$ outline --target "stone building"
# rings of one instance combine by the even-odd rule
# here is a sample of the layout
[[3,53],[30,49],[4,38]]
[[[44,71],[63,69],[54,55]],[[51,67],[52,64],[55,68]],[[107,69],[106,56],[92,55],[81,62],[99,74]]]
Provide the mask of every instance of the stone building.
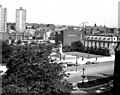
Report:
[[70,46],[72,42],[76,41],[80,41],[82,38],[82,34],[81,29],[77,27],[78,28],[74,27],[64,27],[60,28],[56,28],[55,31],[56,32],[55,35],[55,42],[56,44],[60,42],[58,41],[61,41],[64,47],[65,46]]
[[84,36],[82,40],[83,40],[83,45],[84,43],[85,47],[93,47],[94,48],[95,47],[104,49],[105,48],[109,49],[111,53],[114,53],[114,50],[116,46],[118,41],[118,37],[117,36],[107,35],[87,35],[85,36]]

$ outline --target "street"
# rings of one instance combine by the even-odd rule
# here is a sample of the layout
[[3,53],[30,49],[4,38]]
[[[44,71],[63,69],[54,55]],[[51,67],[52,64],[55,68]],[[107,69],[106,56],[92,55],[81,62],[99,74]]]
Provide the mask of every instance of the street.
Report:
[[110,76],[108,75],[113,74],[114,70],[114,62],[102,62],[98,64],[83,65],[82,65],[75,67],[76,66],[69,67],[65,69],[66,73],[68,73],[71,75],[68,77],[64,79],[66,79],[71,82],[73,83],[77,83],[82,81],[82,77],[81,77],[83,74],[83,68],[85,68],[84,73],[85,77],[84,81],[89,81],[87,80],[95,79],[101,77]]

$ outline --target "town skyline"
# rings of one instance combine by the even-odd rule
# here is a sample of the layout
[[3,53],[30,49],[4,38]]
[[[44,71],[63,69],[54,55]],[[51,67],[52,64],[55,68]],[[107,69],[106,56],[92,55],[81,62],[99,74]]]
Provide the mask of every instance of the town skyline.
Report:
[[118,27],[118,1],[120,0],[105,0],[107,1],[99,0],[90,0],[92,1],[86,0],[65,0],[40,0],[32,1],[34,0],[27,1],[29,0],[13,0],[9,1],[5,0],[4,1],[2,0],[0,3],[3,7],[7,8],[7,22],[15,22],[16,17],[15,16],[16,9],[23,7],[27,12],[26,22],[29,23],[39,23],[48,24],[65,25],[75,25],[80,26],[82,22],[89,22],[85,25],[89,25],[92,26],[96,23],[99,27],[99,25],[110,27]]

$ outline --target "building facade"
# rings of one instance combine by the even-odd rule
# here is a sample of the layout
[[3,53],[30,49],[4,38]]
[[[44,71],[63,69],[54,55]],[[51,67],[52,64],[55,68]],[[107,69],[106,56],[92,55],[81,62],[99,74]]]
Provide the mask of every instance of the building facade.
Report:
[[9,40],[9,33],[5,32],[0,32],[0,40],[7,41],[5,40]]
[[60,40],[62,42],[63,46],[70,46],[72,42],[78,41],[82,40],[82,33],[80,29],[80,28],[71,27],[67,27],[65,28],[60,28],[62,29],[59,28],[55,29],[56,34],[55,35],[55,43],[58,44]]
[[117,36],[105,35],[87,35],[82,38],[84,39],[82,39],[85,46],[86,47],[90,47],[88,48],[93,47],[93,48],[97,47],[99,49],[100,48],[104,49],[105,48],[109,49],[111,53],[114,53],[114,50],[116,46],[118,41],[118,37]]
[[7,16],[7,9],[6,8],[2,8],[2,5],[0,5],[0,32],[6,32],[7,28],[7,22],[6,24]]
[[26,10],[21,7],[19,8],[21,9],[16,9],[16,30],[19,32],[23,32],[26,28]]
[[30,33],[24,32],[14,32],[9,34],[9,38],[12,40],[18,41],[19,40],[29,40],[30,36],[31,36]]

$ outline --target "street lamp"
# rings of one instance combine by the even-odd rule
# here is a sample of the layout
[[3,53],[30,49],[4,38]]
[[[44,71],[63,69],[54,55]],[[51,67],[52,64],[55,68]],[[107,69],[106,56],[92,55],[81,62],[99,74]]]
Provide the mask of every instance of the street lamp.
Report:
[[119,41],[115,49],[115,62],[114,71],[114,75],[113,88],[113,93],[114,95],[118,95],[119,92],[120,94],[120,88],[119,90],[120,87],[119,83],[120,84],[119,78],[120,80],[120,74],[119,70],[120,66],[119,64],[120,60],[119,55],[120,57],[120,43]]
[[77,64],[78,64],[77,60],[78,56],[76,54],[76,73],[77,71]]
[[85,33],[86,36],[86,31],[84,30],[85,28],[85,24],[89,22],[83,22],[80,24],[84,24],[83,25],[82,29]]
[[84,85],[84,81],[85,75],[84,74],[85,68],[81,69],[83,70],[82,81],[83,86]]

